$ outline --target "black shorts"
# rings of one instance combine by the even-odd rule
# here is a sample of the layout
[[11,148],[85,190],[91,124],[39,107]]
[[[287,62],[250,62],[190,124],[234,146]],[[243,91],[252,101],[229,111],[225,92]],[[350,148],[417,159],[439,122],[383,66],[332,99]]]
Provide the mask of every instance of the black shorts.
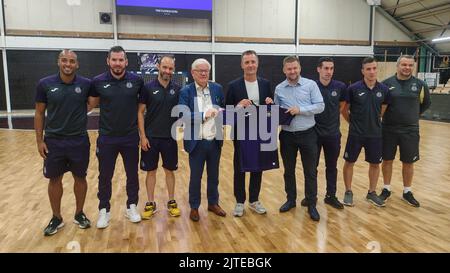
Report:
[[420,159],[419,154],[419,143],[420,137],[418,131],[406,132],[401,133],[383,130],[383,147],[382,152],[384,160],[394,160],[396,155],[398,145],[400,149],[400,160],[405,163],[414,163]]
[[361,151],[362,147],[364,147],[365,153],[365,161],[374,164],[378,164],[382,162],[382,137],[364,137],[349,135],[347,141],[344,156],[345,160],[352,163],[356,162]]
[[75,136],[71,137],[58,138],[46,137],[44,140],[48,150],[47,157],[44,161],[43,173],[46,178],[54,178],[63,175],[65,172],[70,171],[77,177],[84,177],[86,176],[89,163],[90,145],[88,136]]
[[140,166],[141,170],[146,171],[152,171],[157,169],[159,160],[159,155],[160,153],[162,158],[163,164],[163,168],[172,171],[177,170],[178,166],[178,154],[177,143],[174,139],[170,138],[149,138],[150,148],[148,151],[141,150],[141,155]]

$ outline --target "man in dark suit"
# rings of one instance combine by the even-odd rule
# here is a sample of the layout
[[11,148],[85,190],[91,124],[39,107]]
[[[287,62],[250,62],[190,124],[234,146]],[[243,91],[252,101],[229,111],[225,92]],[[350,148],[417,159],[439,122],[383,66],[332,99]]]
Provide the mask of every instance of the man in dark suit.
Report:
[[[244,73],[244,76],[234,80],[229,83],[226,98],[226,104],[244,108],[250,105],[256,105],[256,106],[273,103],[273,95],[270,88],[270,84],[268,80],[261,78],[257,76],[258,62],[258,57],[256,52],[252,50],[247,50],[241,54],[241,67]],[[244,203],[246,199],[245,184],[245,172],[242,171],[240,165],[240,143],[237,139],[237,130],[234,130],[234,137],[233,141],[234,147],[234,157],[233,161],[234,169],[234,194],[237,201],[233,215],[240,218],[244,212]],[[249,208],[259,214],[265,214],[266,210],[259,200],[259,194],[261,186],[262,171],[257,172],[251,172],[250,176],[249,193]]]
[[217,107],[225,107],[222,86],[216,83],[208,81],[211,67],[210,63],[205,59],[197,59],[192,63],[191,70],[194,82],[184,87],[180,92],[179,104],[189,108],[190,116],[184,132],[184,150],[189,153],[190,178],[189,191],[189,201],[191,208],[190,219],[196,223],[200,219],[198,211],[201,200],[201,180],[205,162],[207,166],[207,186],[208,210],[222,217],[226,216],[225,212],[219,205],[218,179],[219,175],[219,164],[223,140],[219,137],[216,138],[216,134],[221,135],[222,126],[216,125],[215,118],[219,113]]

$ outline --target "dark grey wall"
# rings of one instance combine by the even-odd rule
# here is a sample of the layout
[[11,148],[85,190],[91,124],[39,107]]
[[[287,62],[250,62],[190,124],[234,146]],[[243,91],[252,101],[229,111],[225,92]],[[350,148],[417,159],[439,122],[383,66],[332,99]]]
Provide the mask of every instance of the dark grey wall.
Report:
[[6,97],[4,79],[3,60],[3,51],[1,51],[0,54],[0,110],[6,110]]

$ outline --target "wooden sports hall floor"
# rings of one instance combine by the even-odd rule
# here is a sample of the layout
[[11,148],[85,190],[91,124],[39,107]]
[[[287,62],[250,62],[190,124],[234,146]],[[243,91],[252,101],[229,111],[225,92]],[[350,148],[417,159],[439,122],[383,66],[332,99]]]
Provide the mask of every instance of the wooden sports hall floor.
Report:
[[[61,208],[66,226],[51,237],[43,237],[43,229],[51,218],[51,212],[47,194],[47,181],[42,175],[42,161],[37,152],[34,131],[0,130],[0,252],[202,252],[450,252],[450,124],[430,121],[421,121],[421,159],[416,165],[413,192],[422,205],[419,209],[412,207],[401,200],[402,185],[400,163],[395,161],[393,179],[393,195],[385,208],[375,208],[364,200],[368,184],[367,174],[368,165],[360,159],[355,166],[353,188],[357,206],[338,211],[324,204],[323,199],[325,188],[323,155],[319,169],[319,196],[318,207],[321,217],[319,224],[311,221],[305,208],[298,206],[304,194],[301,163],[297,163],[298,207],[284,214],[278,212],[279,206],[285,202],[285,195],[282,168],[264,173],[260,199],[269,211],[266,215],[257,215],[247,208],[243,218],[232,217],[235,200],[233,194],[232,171],[232,145],[229,141],[225,143],[221,158],[219,187],[221,204],[228,214],[224,219],[207,212],[205,174],[202,189],[201,221],[196,224],[189,220],[188,189],[189,172],[187,154],[179,149],[179,169],[176,173],[176,197],[183,214],[178,218],[171,218],[164,209],[167,198],[163,171],[159,170],[156,195],[159,212],[151,219],[134,225],[124,218],[125,200],[125,175],[120,156],[114,178],[110,226],[104,230],[95,229],[97,217],[97,185],[98,167],[95,152],[96,132],[90,132],[91,146],[91,161],[87,179],[89,187],[84,210],[93,223],[92,229],[80,230],[72,221],[75,207],[71,174],[66,174],[64,181],[64,194]],[[145,173],[140,171],[140,211],[146,200]],[[340,158],[338,164],[338,198],[342,200],[344,190],[341,170],[344,161]],[[343,130],[341,157],[344,149],[347,132],[345,123]],[[377,193],[381,188],[382,180],[380,175]]]

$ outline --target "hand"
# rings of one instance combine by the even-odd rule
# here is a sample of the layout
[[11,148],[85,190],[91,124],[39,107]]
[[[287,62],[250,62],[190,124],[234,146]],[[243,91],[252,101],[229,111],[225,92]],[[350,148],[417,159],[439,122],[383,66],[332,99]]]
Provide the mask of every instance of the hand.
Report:
[[205,119],[212,118],[216,117],[218,112],[219,111],[214,108],[212,108],[208,110],[207,111],[205,114]]
[[267,97],[266,96],[265,103],[268,104],[273,104],[274,103],[272,99],[273,98]]
[[40,155],[43,159],[45,159],[48,157],[46,156],[48,153],[48,149],[44,141],[40,142],[38,142],[37,145],[38,151]]
[[238,104],[238,106],[245,107],[243,108],[250,106],[248,105],[252,105],[252,104],[251,100],[247,99],[245,99],[241,100]]
[[148,151],[150,147],[151,147],[147,137],[141,137],[140,141],[141,149],[145,151]]
[[300,109],[297,107],[291,107],[284,113],[288,113],[294,116],[294,115],[298,115],[300,113]]

